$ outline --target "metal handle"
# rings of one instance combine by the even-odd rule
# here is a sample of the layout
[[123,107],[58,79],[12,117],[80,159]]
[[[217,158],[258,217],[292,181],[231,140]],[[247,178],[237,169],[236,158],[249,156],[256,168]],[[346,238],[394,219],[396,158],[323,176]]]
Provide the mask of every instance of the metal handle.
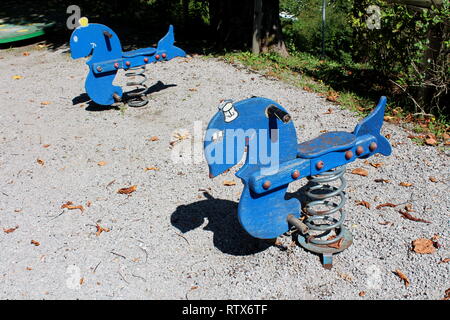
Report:
[[307,225],[295,217],[294,215],[290,214],[289,214],[287,218],[287,222],[295,227],[299,230],[301,234],[305,234],[308,232],[309,228]]
[[267,116],[270,117],[275,117],[282,121],[284,123],[289,123],[291,120],[291,116],[286,112],[282,110],[274,105],[271,105],[267,107],[266,112]]

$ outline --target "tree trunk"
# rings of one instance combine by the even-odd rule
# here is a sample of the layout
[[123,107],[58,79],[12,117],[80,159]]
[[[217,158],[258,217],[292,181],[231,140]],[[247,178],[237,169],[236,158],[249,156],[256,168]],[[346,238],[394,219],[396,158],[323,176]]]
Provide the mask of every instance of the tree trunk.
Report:
[[279,14],[279,0],[209,0],[210,23],[216,42],[217,47],[220,49],[226,48],[231,49],[245,49],[250,47],[257,53],[262,52],[275,51],[284,56],[288,55],[283,39]]
[[262,10],[263,4],[263,0],[254,0],[254,13],[253,22],[254,20],[253,29],[252,50],[253,54],[260,54],[261,50],[261,38],[262,20],[263,14]]
[[273,51],[278,53],[283,56],[287,56],[289,55],[284,42],[282,33],[281,24],[279,16],[279,0],[264,0],[262,9],[263,11],[261,34],[261,51],[266,52]]

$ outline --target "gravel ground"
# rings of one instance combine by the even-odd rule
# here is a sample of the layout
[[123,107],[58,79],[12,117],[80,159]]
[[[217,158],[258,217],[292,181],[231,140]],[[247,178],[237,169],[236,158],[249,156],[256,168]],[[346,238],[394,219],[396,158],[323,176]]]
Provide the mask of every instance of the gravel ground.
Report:
[[[237,101],[255,95],[274,99],[290,110],[301,142],[316,137],[323,129],[352,131],[358,120],[352,113],[328,102],[316,95],[211,58],[198,57],[174,60],[148,68],[147,73],[152,90],[150,103],[146,107],[125,109],[101,108],[89,105],[84,94],[84,79],[88,70],[83,59],[73,61],[65,48],[52,52],[34,47],[0,51],[0,244],[0,298],[25,299],[369,299],[442,299],[449,286],[449,263],[438,263],[449,257],[449,235],[448,156],[433,147],[415,145],[398,126],[385,123],[382,134],[389,134],[394,147],[391,157],[374,157],[370,161],[384,163],[379,169],[359,161],[349,164],[348,171],[358,167],[368,169],[369,175],[365,177],[348,173],[347,224],[354,236],[353,246],[335,257],[333,270],[323,270],[319,257],[293,245],[290,236],[281,237],[277,243],[253,239],[240,229],[235,215],[242,185],[234,175],[235,170],[211,180],[204,160],[189,164],[172,162],[170,143],[175,132],[189,131],[193,140],[194,121],[201,121],[204,128],[215,112],[220,99],[231,98]],[[411,251],[411,241],[420,238],[430,238],[437,234],[441,247],[431,254],[419,254]],[[376,205],[386,203],[412,203],[415,210],[412,215],[432,222],[430,224],[403,219],[396,208],[375,209]],[[84,211],[60,208],[67,200],[84,207]],[[137,190],[130,195],[118,194],[117,189],[137,185]],[[409,287],[394,273],[398,269],[409,278]],[[223,186],[224,179],[237,181],[236,186]],[[355,203],[361,200],[370,202],[370,209]],[[110,230],[96,235],[97,225]],[[412,182],[412,187],[400,187],[399,182]],[[292,192],[301,187],[302,181],[290,187]],[[389,179],[391,183],[376,183],[374,179]],[[31,51],[29,56],[22,55],[24,50]],[[160,137],[157,141],[150,141],[151,136]],[[160,170],[143,170],[153,166]],[[14,81],[15,74],[23,78]],[[208,189],[210,196],[200,190]],[[331,107],[332,114],[324,114]]]

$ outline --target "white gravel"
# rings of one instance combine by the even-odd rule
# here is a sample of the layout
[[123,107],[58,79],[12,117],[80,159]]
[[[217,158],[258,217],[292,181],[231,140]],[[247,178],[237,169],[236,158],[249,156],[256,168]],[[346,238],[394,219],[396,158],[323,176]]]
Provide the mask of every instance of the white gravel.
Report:
[[[215,112],[220,99],[230,98],[236,101],[255,95],[275,99],[292,113],[300,142],[315,137],[324,129],[352,131],[358,120],[352,113],[329,103],[316,95],[211,58],[178,59],[148,68],[149,86],[162,81],[146,107],[121,110],[90,107],[82,98],[71,100],[84,93],[84,79],[88,70],[83,60],[72,60],[65,50],[49,51],[24,48],[0,51],[0,298],[23,299],[367,299],[441,299],[449,286],[449,263],[438,263],[449,257],[449,229],[448,156],[432,147],[414,145],[403,129],[388,123],[384,125],[383,134],[390,134],[394,148],[391,157],[376,157],[368,160],[384,164],[378,169],[360,161],[350,164],[348,171],[361,166],[369,171],[369,177],[348,174],[347,224],[354,236],[353,246],[335,257],[333,270],[323,270],[319,257],[291,244],[291,237],[280,238],[281,246],[253,239],[240,229],[235,215],[242,185],[234,175],[235,170],[211,181],[205,161],[186,165],[172,162],[170,144],[174,132],[184,129],[193,133],[193,121],[202,121],[204,128]],[[411,251],[411,242],[418,238],[429,238],[439,234],[440,247],[434,254],[418,254]],[[400,207],[377,210],[375,206],[385,202],[413,204],[414,216],[428,220],[430,224],[406,220],[397,212]],[[84,207],[84,212],[60,208],[67,200]],[[117,189],[137,184],[137,191],[129,195],[117,194]],[[408,287],[392,272],[399,269],[411,280]],[[96,223],[111,230],[96,235]],[[371,210],[354,203],[359,200],[369,201]],[[236,180],[236,186],[223,186],[223,180]],[[376,178],[390,179],[392,183],[375,183]],[[400,187],[399,182],[413,182],[413,187]],[[145,167],[158,167],[159,171],[144,171]],[[210,198],[198,189],[209,189]],[[293,193],[305,181],[292,186]],[[159,136],[159,141],[148,141],[151,136]],[[439,180],[435,184],[429,180],[430,175]],[[39,247],[31,244],[32,239],[39,242]],[[24,77],[13,81],[14,74]],[[333,109],[332,114],[324,114],[329,108]],[[24,49],[32,53],[23,57]],[[17,226],[14,232],[3,232]]]

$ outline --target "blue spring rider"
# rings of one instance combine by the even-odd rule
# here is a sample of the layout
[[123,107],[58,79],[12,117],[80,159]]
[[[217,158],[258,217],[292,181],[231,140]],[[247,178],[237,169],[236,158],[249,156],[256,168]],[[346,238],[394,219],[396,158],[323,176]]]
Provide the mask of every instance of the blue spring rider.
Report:
[[130,82],[126,85],[142,86],[137,91],[129,94],[130,100],[126,102],[130,105],[139,106],[148,103],[144,98],[146,87],[143,83],[147,80],[144,74],[146,64],[171,60],[176,57],[183,57],[187,54],[182,50],[174,45],[174,38],[173,27],[171,24],[168,32],[158,43],[157,48],[143,48],[127,52],[123,52],[120,40],[114,31],[102,24],[89,23],[87,18],[83,17],[79,21],[80,26],[75,29],[72,34],[70,40],[71,56],[75,59],[83,57],[92,56],[86,63],[89,67],[89,73],[86,79],[85,85],[85,89],[89,97],[96,103],[100,105],[111,105],[122,100],[123,91],[121,87],[112,84],[119,69],[130,70],[138,70],[140,71],[126,73],[126,76],[141,76],[145,80],[138,82]]
[[[307,250],[322,255],[324,268],[332,268],[332,255],[349,247],[352,242],[352,235],[344,225],[345,213],[343,209],[346,199],[344,191],[346,184],[344,177],[345,165],[360,158],[364,159],[379,153],[388,157],[391,153],[391,147],[387,139],[380,134],[386,105],[386,97],[382,97],[373,112],[356,126],[353,132],[327,132],[312,140],[298,144],[296,131],[289,114],[282,106],[266,98],[254,97],[234,103],[230,100],[222,102],[218,111],[209,123],[204,142],[204,150],[211,178],[223,173],[238,163],[246,152],[245,163],[236,174],[242,181],[244,185],[238,208],[238,219],[243,228],[253,237],[270,240],[296,228],[299,244]],[[307,202],[303,209],[299,200],[295,197],[286,198],[286,192],[289,184],[304,177],[308,179],[305,189]]]

